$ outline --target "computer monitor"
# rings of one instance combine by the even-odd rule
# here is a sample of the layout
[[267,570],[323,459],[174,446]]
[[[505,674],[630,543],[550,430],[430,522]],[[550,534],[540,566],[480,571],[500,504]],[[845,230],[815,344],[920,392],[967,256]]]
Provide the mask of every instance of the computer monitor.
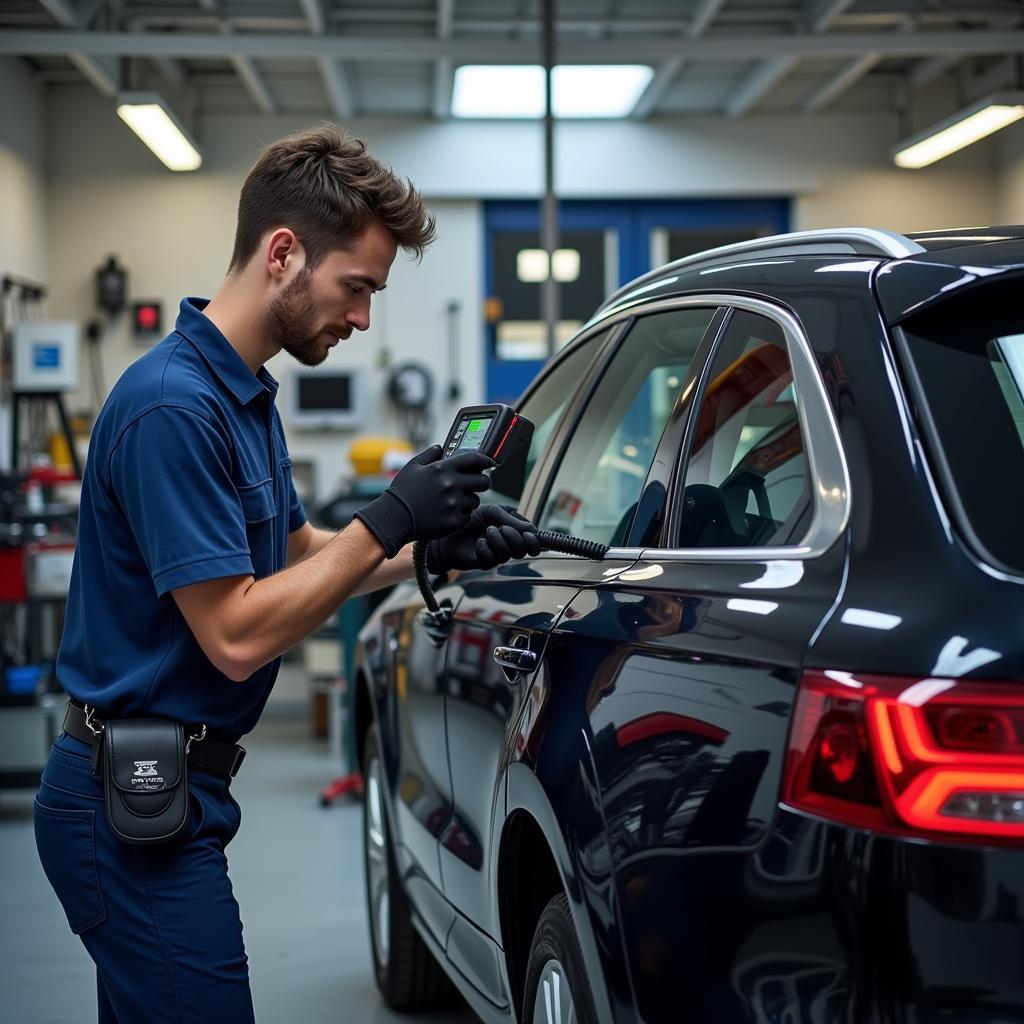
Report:
[[365,408],[366,387],[362,372],[358,369],[330,369],[322,368],[296,368],[291,371],[288,386],[288,422],[291,427],[304,430],[360,429],[365,421]]

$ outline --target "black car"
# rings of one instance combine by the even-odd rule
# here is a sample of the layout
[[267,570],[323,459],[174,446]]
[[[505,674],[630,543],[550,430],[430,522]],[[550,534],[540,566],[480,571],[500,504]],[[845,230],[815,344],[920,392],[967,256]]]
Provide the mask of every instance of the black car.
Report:
[[494,491],[541,526],[611,545],[602,562],[551,553],[434,584],[455,611],[447,635],[420,622],[423,600],[412,586],[395,591],[361,632],[356,725],[366,780],[367,894],[377,980],[390,1006],[418,1010],[443,999],[452,982],[485,1022],[958,1022],[1024,1022],[1024,227],[903,235],[868,229],[804,232],[729,246],[672,263],[619,290],[543,371],[518,406],[537,427],[527,458],[494,470]]

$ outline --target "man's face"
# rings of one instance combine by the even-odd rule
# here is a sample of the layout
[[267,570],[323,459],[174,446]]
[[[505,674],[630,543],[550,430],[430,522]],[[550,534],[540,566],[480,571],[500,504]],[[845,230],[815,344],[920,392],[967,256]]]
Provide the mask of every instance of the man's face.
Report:
[[331,251],[313,271],[303,266],[290,283],[271,302],[267,312],[271,331],[287,352],[304,365],[315,366],[322,363],[333,346],[349,337],[354,329],[365,330],[369,327],[371,295],[384,287],[397,252],[396,243],[386,228],[374,220],[356,240],[351,249]]

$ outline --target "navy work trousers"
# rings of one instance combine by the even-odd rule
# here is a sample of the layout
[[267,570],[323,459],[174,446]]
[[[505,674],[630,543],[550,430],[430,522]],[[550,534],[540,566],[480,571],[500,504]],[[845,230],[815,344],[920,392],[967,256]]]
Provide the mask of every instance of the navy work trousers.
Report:
[[201,1022],[243,1024],[254,1020],[240,916],[227,871],[225,849],[240,825],[240,810],[228,792],[227,780],[209,773],[190,770],[190,819],[183,839],[150,847],[126,844],[114,837],[107,823],[101,778],[91,775],[88,746],[62,733],[51,751],[35,803],[35,833],[41,864],[63,907],[72,931],[78,934],[96,965],[99,1024],[197,1024]]

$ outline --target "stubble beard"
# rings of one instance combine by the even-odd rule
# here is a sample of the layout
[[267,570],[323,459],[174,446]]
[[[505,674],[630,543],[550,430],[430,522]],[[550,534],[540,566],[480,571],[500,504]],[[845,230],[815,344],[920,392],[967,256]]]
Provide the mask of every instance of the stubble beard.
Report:
[[322,331],[318,330],[310,292],[311,271],[304,267],[290,284],[271,302],[267,312],[268,331],[280,341],[282,348],[303,365],[313,367],[320,365],[326,359],[327,351],[319,340]]

